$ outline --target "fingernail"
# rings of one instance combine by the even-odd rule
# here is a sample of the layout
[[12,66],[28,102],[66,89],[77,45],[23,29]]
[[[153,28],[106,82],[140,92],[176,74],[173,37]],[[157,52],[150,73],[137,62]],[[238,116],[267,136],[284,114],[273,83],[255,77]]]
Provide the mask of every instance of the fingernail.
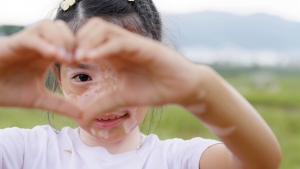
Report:
[[67,60],[70,64],[73,60],[73,54],[70,52],[68,52],[67,55]]
[[47,45],[49,46],[47,47],[48,51],[52,53],[53,51],[53,53],[57,50],[55,46],[51,45]]
[[84,54],[84,50],[80,48],[78,48],[77,50],[76,48],[75,57],[77,60],[78,60],[83,58]]
[[65,58],[67,54],[66,50],[62,48],[58,51],[58,55],[61,59],[65,59]]
[[88,52],[87,55],[88,58],[92,58],[96,57],[97,54],[95,50],[92,50]]

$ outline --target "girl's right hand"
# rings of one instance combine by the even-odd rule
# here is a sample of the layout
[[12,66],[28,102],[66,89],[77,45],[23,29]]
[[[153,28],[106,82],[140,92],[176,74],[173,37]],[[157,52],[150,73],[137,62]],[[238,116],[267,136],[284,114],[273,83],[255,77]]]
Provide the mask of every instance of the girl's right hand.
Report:
[[52,111],[73,117],[79,117],[81,113],[80,109],[73,104],[58,96],[47,91],[44,86],[44,80],[46,72],[51,64],[55,62],[66,63],[72,63],[72,52],[75,46],[75,39],[71,31],[66,24],[60,21],[56,22],[47,21],[43,21],[14,35],[6,38],[0,41],[0,106],[7,107],[18,107],[43,109]]

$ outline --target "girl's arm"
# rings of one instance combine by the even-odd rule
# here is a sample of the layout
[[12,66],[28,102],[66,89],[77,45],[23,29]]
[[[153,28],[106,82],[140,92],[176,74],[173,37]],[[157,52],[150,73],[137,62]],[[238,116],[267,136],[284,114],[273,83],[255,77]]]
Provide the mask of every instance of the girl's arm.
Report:
[[[179,104],[184,106],[194,114],[224,142],[226,146],[218,145],[213,146],[205,152],[200,162],[201,169],[277,169],[282,155],[277,141],[271,130],[251,105],[234,89],[214,71],[209,67],[201,65],[197,65],[187,60],[178,53],[164,46],[157,42],[128,31],[99,19],[93,18],[76,33],[77,44],[80,52],[76,53],[75,57],[78,62],[89,61],[99,62],[104,61],[108,61],[119,78],[115,90],[107,92],[98,96],[98,99],[87,108],[84,118],[94,117],[100,112],[108,112],[117,108],[131,106],[157,106],[169,104]],[[96,27],[100,29],[93,29]]]
[[278,142],[271,130],[266,123],[252,106],[231,86],[212,69],[205,66],[198,66],[198,71],[196,71],[199,81],[198,90],[195,94],[193,100],[198,103],[185,107],[189,110],[211,130],[215,134],[222,140],[226,146],[221,144],[213,146],[207,149],[201,158],[199,168],[204,169],[274,169],[278,168],[281,160],[281,150]]

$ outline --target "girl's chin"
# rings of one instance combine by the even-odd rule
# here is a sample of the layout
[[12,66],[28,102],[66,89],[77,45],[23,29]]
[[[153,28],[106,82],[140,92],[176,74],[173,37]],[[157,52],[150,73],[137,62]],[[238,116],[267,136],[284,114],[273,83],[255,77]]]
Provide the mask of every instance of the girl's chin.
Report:
[[115,143],[123,139],[125,137],[111,138],[104,138],[96,136],[93,136],[98,140],[100,141],[98,142],[107,143]]

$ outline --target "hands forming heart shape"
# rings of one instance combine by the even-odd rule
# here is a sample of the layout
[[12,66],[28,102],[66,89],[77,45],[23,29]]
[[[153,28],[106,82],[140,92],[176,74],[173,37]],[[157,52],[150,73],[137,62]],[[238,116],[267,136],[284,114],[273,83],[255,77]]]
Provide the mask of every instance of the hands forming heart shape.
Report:
[[[194,96],[198,89],[201,69],[199,66],[188,61],[178,53],[168,48],[153,40],[131,32],[112,24],[99,19],[91,19],[74,35],[73,33],[64,22],[58,21],[53,22],[47,21],[43,21],[12,36],[0,41],[0,72],[1,76],[0,85],[0,106],[13,107],[35,108],[48,110],[72,117],[79,117],[87,112],[92,113],[109,111],[119,107],[132,106],[153,106],[174,103],[185,105],[192,104]],[[105,93],[98,97],[96,101],[83,110],[71,102],[58,95],[48,92],[44,86],[44,80],[46,72],[53,63],[57,62],[68,65],[76,65],[86,61],[99,63],[104,61],[109,63],[117,74],[119,79],[115,90]]]
[[[239,159],[239,161],[225,161],[226,166],[240,166],[240,164],[249,164],[250,168],[258,168],[259,164],[263,164],[261,168],[272,168],[264,164],[278,165],[281,157],[278,143],[273,134],[254,109],[248,102],[210,68],[202,65],[197,65],[187,60],[180,54],[151,39],[139,35],[99,19],[90,19],[75,35],[66,24],[60,21],[53,22],[43,21],[12,36],[0,41],[0,106],[13,107],[35,108],[48,110],[65,115],[77,120],[87,128],[89,117],[97,117],[98,113],[113,111],[119,108],[135,106],[155,106],[167,104],[179,104],[184,106],[206,124],[226,145],[233,153],[224,148],[215,149],[211,155],[221,154],[220,159]],[[87,62],[91,62],[95,64],[109,63],[111,69],[116,75],[117,81],[114,89],[100,94],[94,93],[95,99],[84,108],[66,98],[47,91],[44,86],[45,73],[55,62],[72,67]],[[237,158],[227,158],[229,154],[237,154]],[[263,150],[260,154],[252,150]]]

